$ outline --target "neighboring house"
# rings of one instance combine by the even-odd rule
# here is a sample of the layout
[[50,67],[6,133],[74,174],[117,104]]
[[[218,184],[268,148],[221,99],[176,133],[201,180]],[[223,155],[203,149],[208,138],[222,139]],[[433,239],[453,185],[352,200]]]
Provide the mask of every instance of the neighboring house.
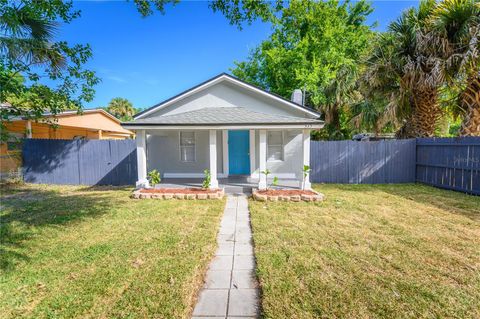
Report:
[[[310,157],[310,130],[323,128],[324,123],[319,118],[320,114],[313,110],[302,106],[302,94],[298,89],[292,96],[295,102],[290,101],[226,74],[221,74],[136,115],[133,122],[123,123],[124,127],[135,131],[137,142],[138,176],[137,186],[147,186],[147,170],[158,169],[165,178],[202,178],[204,169],[209,169],[211,173],[211,188],[218,188],[218,179],[235,175],[248,176],[253,181],[258,183],[260,190],[267,186],[265,175],[260,173],[268,168],[271,172],[270,178],[276,176],[281,179],[294,179],[301,181],[303,177],[302,169],[304,165],[309,165]],[[307,180],[306,187],[311,187]]]
[[[21,118],[12,118],[9,123],[6,123],[7,130],[18,137],[50,139],[124,139],[134,138],[134,133],[122,127],[119,120],[115,117],[102,109],[85,110],[80,114],[75,111],[67,111],[54,115],[46,113],[43,117],[45,120],[32,121]],[[48,122],[55,123],[53,126]]]
[[[21,165],[21,160],[20,147],[18,140],[24,138],[57,139],[126,139],[134,137],[134,133],[122,127],[119,120],[115,117],[102,109],[95,109],[91,110],[84,110],[82,114],[78,114],[77,111],[67,111],[55,115],[49,114],[44,114],[43,119],[37,121],[29,120],[22,118],[13,118],[9,121],[4,123],[8,132],[11,137],[11,141],[7,143],[0,143],[0,178],[3,176],[9,176],[18,171]],[[8,107],[8,105],[2,105],[2,107]],[[53,126],[48,122],[55,123]]]

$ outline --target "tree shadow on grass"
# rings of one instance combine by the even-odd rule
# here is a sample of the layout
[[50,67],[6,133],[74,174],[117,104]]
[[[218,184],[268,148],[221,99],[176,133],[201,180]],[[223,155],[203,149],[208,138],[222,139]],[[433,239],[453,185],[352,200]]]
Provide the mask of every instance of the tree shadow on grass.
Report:
[[394,188],[389,187],[384,189],[384,191],[393,195],[400,196],[406,199],[418,203],[435,207],[450,213],[464,216],[476,222],[480,222],[480,196],[470,195],[464,193],[436,188],[431,186],[421,184],[417,184],[409,188],[402,187]]
[[0,202],[0,269],[7,271],[13,271],[18,262],[30,260],[27,252],[29,242],[43,227],[60,226],[69,226],[86,219],[99,217],[107,213],[112,205],[112,198],[103,192],[98,192],[98,188],[86,188],[72,189],[64,191],[39,187],[30,188],[30,187],[18,185],[9,189],[1,188],[2,196]]
[[372,195],[379,191],[403,198],[409,201],[413,201],[420,204],[432,206],[443,210],[450,213],[464,216],[476,222],[480,222],[480,196],[469,195],[459,192],[441,189],[422,184],[388,184],[360,185],[338,185],[343,192],[351,192],[368,193]]

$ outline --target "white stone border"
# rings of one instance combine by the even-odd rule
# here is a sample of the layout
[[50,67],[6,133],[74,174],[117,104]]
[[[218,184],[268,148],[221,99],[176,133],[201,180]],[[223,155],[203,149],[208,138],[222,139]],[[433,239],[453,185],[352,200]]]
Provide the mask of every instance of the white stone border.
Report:
[[[252,191],[253,198],[258,201],[275,201],[298,202],[302,201],[309,202],[320,201],[324,200],[325,196],[321,193],[317,192],[313,190],[307,190],[316,194],[314,195],[305,195],[307,194],[299,195],[270,195],[260,194],[258,189],[254,188]],[[282,190],[287,190],[285,189],[279,189]]]
[[219,189],[213,193],[198,193],[194,194],[188,193],[184,193],[182,188],[178,188],[178,192],[172,193],[148,193],[142,192],[142,189],[136,190],[132,193],[131,198],[134,199],[153,199],[168,200],[172,199],[187,200],[197,200],[218,199],[222,199],[225,194],[224,189]]

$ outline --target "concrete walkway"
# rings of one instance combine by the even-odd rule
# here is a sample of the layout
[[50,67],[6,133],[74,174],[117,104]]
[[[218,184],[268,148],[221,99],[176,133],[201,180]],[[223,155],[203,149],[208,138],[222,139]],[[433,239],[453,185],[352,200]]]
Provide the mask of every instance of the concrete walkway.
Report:
[[255,273],[255,262],[253,253],[252,236],[247,198],[243,195],[228,195],[227,202],[218,237],[218,249],[215,256],[210,265],[207,274],[205,284],[201,292],[193,313],[193,319],[206,318],[256,318],[259,314],[259,291]]

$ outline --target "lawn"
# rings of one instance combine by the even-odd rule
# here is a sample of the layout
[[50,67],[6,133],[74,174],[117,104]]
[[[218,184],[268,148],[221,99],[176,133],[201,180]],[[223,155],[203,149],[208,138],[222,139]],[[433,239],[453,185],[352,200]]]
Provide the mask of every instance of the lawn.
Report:
[[262,304],[264,316],[268,318],[480,318],[480,198],[420,185],[316,185],[315,189],[326,194],[326,201],[319,203],[270,203],[250,202],[259,280],[263,289]]
[[216,247],[216,234],[225,201],[182,201],[130,200],[131,188],[98,188],[25,185],[21,186],[2,188],[0,212],[1,223],[0,262],[0,318],[72,318],[186,318],[191,311],[205,271]]

